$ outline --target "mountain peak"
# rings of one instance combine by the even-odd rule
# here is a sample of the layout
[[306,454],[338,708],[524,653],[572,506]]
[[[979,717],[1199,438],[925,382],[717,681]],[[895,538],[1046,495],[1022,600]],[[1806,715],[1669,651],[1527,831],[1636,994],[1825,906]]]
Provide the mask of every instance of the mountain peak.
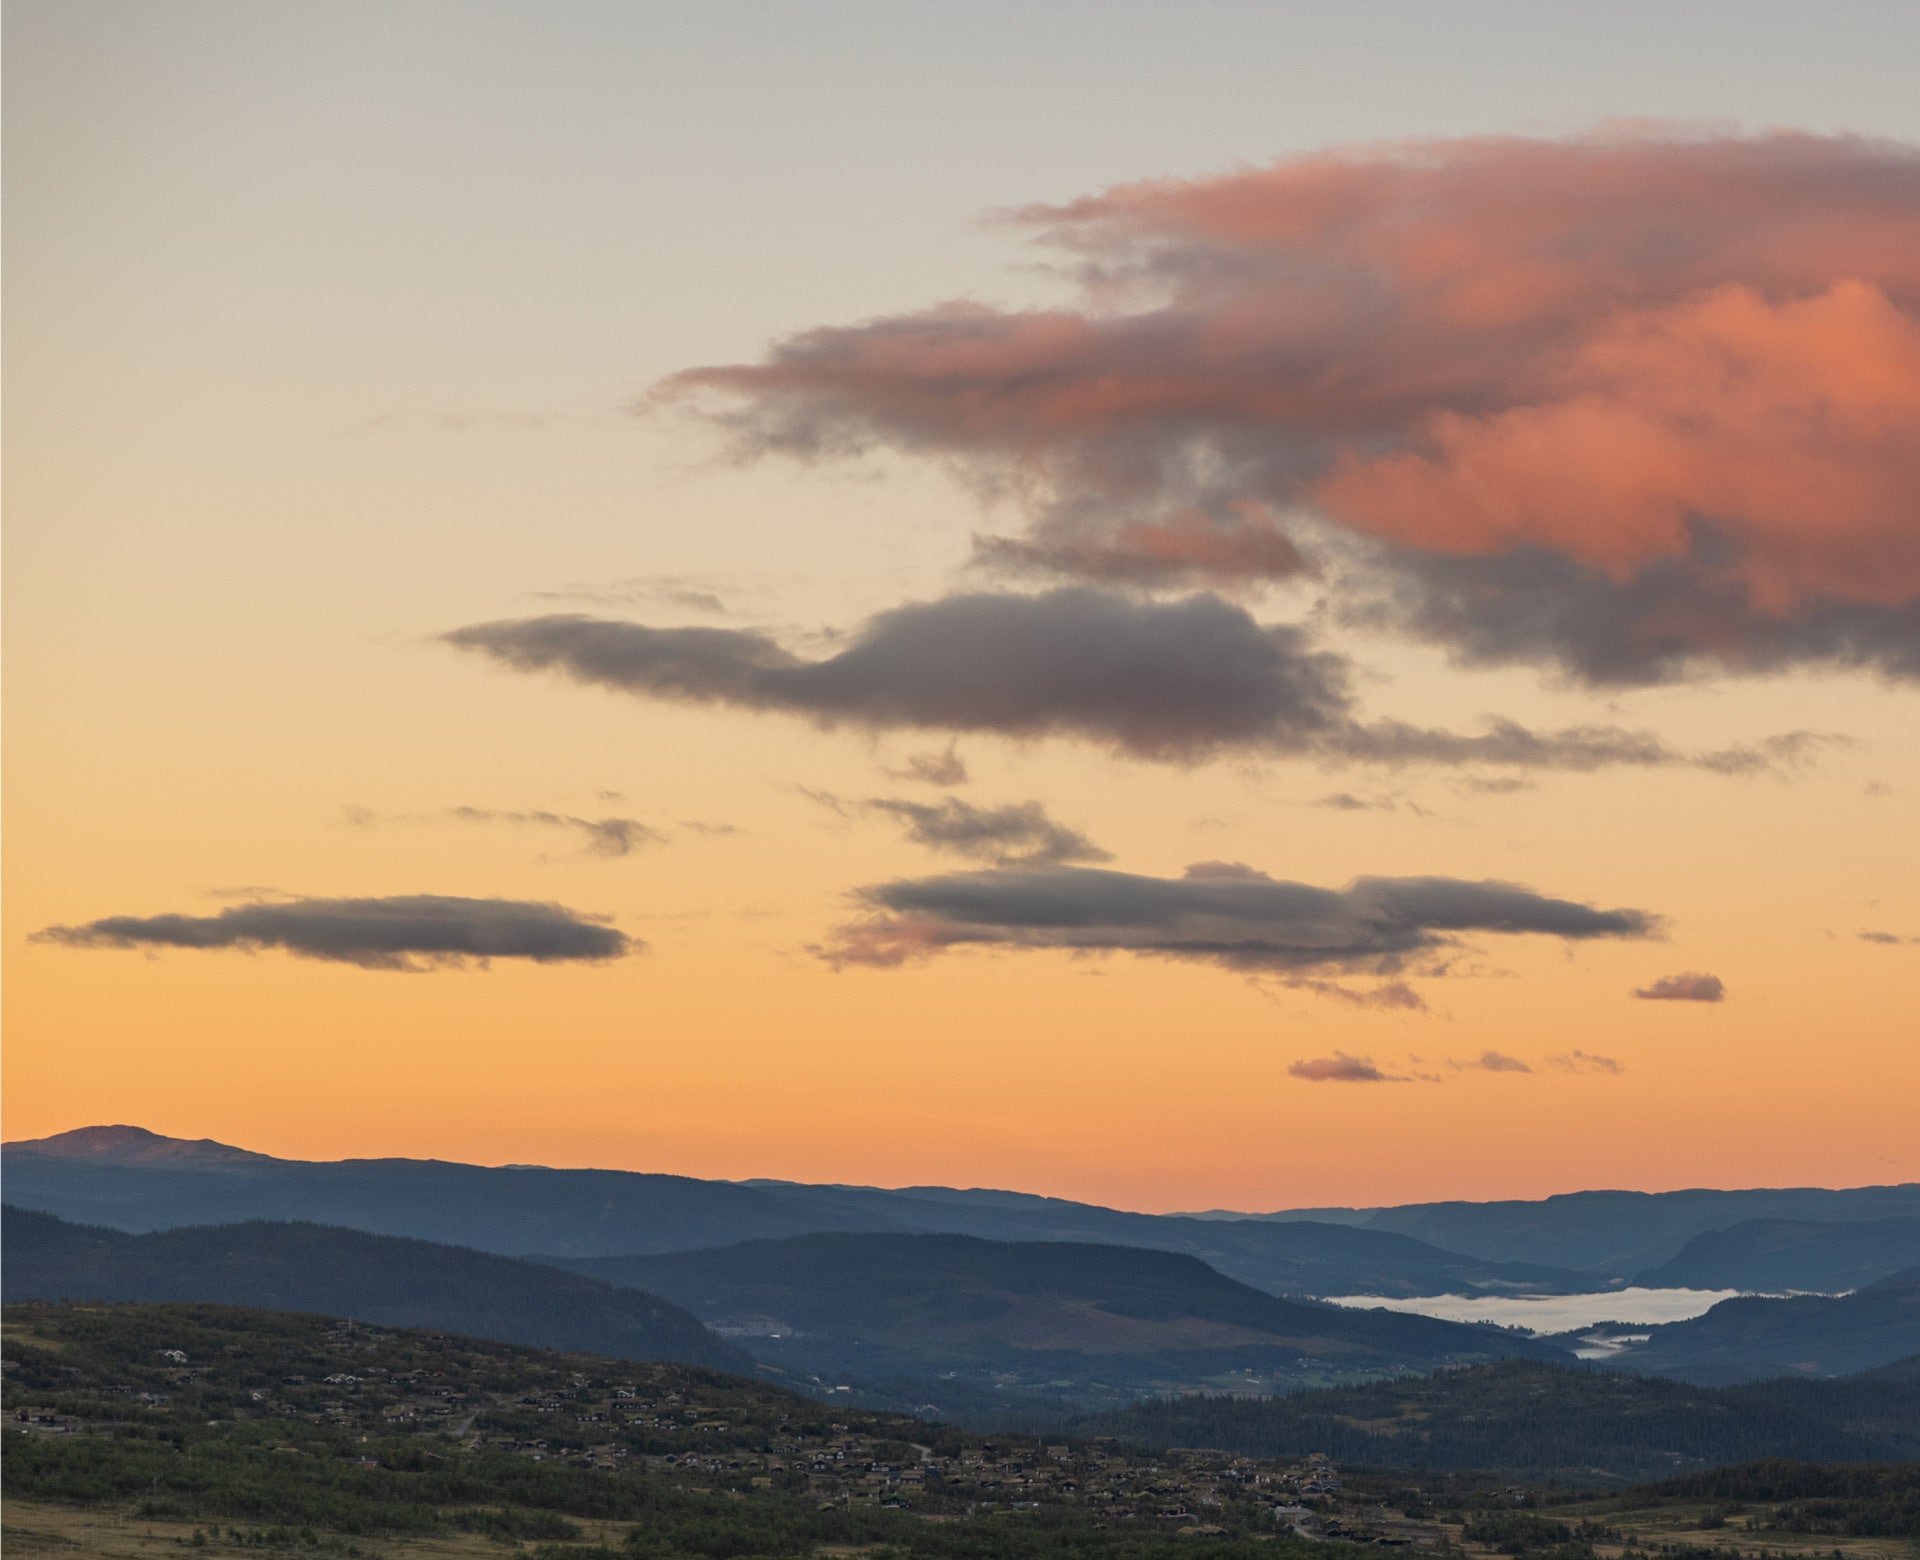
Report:
[[9,1153],[26,1153],[94,1163],[127,1166],[166,1164],[183,1168],[227,1166],[271,1162],[271,1157],[208,1139],[189,1140],[169,1137],[135,1125],[118,1124],[83,1127],[35,1140],[23,1140],[0,1145]]

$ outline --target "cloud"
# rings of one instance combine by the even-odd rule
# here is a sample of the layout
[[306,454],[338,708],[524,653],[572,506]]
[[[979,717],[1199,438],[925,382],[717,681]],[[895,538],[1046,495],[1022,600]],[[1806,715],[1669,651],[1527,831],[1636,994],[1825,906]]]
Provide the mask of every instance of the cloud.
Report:
[[111,916],[79,926],[54,926],[35,934],[32,940],[82,948],[283,949],[295,955],[371,969],[410,971],[514,957],[542,963],[609,960],[645,947],[599,920],[551,903],[429,895],[378,898],[306,898],[235,905],[212,916]]
[[1488,1072],[1530,1074],[1533,1070],[1529,1064],[1521,1060],[1488,1048],[1477,1058],[1467,1061],[1449,1061],[1448,1065],[1456,1070],[1480,1070]]
[[1570,1052],[1548,1057],[1546,1063],[1560,1070],[1576,1074],[1597,1072],[1614,1075],[1624,1072],[1624,1065],[1613,1059],[1576,1049]]
[[1873,944],[1890,946],[1920,943],[1920,937],[1904,936],[1881,930],[1867,930],[1856,933],[1857,940]]
[[1351,1082],[1366,1083],[1407,1081],[1404,1077],[1384,1072],[1368,1058],[1351,1056],[1343,1052],[1335,1052],[1333,1056],[1293,1062],[1288,1068],[1289,1075],[1311,1082]]
[[[1064,737],[1090,741],[1144,759],[1190,763],[1228,750],[1377,764],[1476,764],[1574,770],[1690,764],[1736,772],[1780,766],[1782,748],[1759,747],[1685,756],[1648,734],[1592,725],[1542,732],[1496,717],[1482,733],[1463,734],[1359,717],[1349,686],[1353,669],[1343,657],[1316,649],[1298,626],[1260,624],[1244,608],[1207,593],[1161,602],[1075,586],[1038,594],[966,593],[890,609],[867,621],[841,649],[807,661],[762,633],[714,628],[662,628],[569,614],[470,625],[442,636],[446,643],[522,672],[544,672],[646,698],[792,714],[822,725],[990,732],[1013,738]],[[1780,739],[1804,746],[1817,738]]]
[[918,782],[941,787],[954,787],[968,784],[969,772],[954,743],[950,741],[944,750],[911,754],[902,768],[884,771],[888,777],[896,780]]
[[1339,792],[1322,796],[1310,804],[1316,807],[1339,811],[1395,810],[1396,804],[1391,798],[1363,799],[1348,792]]
[[951,796],[934,805],[896,798],[843,799],[823,793],[808,792],[814,799],[844,815],[850,812],[884,816],[904,825],[909,840],[928,848],[1006,866],[1034,866],[1110,860],[1110,854],[1081,833],[1052,819],[1038,801],[983,808]]
[[[1122,952],[1216,964],[1245,972],[1299,976],[1333,969],[1396,976],[1418,954],[1454,944],[1461,934],[1544,935],[1575,941],[1609,938],[1641,939],[1659,935],[1661,919],[1638,909],[1605,909],[1543,896],[1519,885],[1429,877],[1357,879],[1341,890],[1279,880],[1238,863],[1198,863],[1176,880],[1071,865],[980,871],[894,881],[861,889],[855,897],[871,913],[839,929],[819,954],[836,966],[894,967],[964,945],[1087,953]],[[1408,1006],[1405,1000],[1388,995],[1382,1005]]]
[[1008,217],[1076,265],[1081,295],[1065,307],[1014,311],[965,302],[798,333],[756,362],[695,368],[666,381],[655,399],[699,403],[732,432],[738,452],[829,459],[887,447],[955,464],[989,497],[1026,506],[1027,535],[983,540],[983,561],[1108,582],[1218,585],[1283,580],[1339,561],[1386,590],[1394,622],[1481,659],[1547,661],[1594,681],[1641,682],[1711,670],[1825,661],[1920,677],[1920,259],[1920,148],[1857,137],[1779,133],[1748,137],[1633,131],[1554,140],[1485,137],[1344,148],[1205,178],[1148,180]]
[[1635,989],[1632,994],[1637,998],[1645,1000],[1717,1003],[1725,999],[1726,989],[1719,976],[1697,972],[1684,972],[1657,979],[1648,986]]

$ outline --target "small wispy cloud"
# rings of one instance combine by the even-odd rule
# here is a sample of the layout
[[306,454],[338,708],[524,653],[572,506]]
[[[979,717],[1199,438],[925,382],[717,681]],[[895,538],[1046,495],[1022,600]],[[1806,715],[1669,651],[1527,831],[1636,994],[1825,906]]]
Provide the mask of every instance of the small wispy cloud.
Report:
[[1447,1065],[1456,1071],[1475,1070],[1497,1073],[1532,1074],[1533,1068],[1525,1061],[1489,1048],[1476,1058],[1463,1061],[1449,1059]]
[[[346,820],[355,827],[369,828],[391,823],[417,824],[439,822],[525,826],[572,831],[581,837],[581,849],[587,854],[611,859],[629,856],[642,847],[665,843],[667,833],[631,817],[612,816],[593,818],[538,809],[492,809],[462,805],[427,813],[381,814],[363,807],[351,806],[342,809]],[[703,826],[704,833],[726,826]]]
[[902,768],[883,771],[889,778],[899,781],[916,782],[942,787],[964,786],[969,780],[969,772],[953,741],[943,749],[910,754]]
[[1717,1003],[1725,1000],[1728,991],[1719,977],[1709,973],[1689,971],[1659,978],[1647,986],[1635,989],[1631,995],[1641,1000],[1707,1003]]
[[1625,1071],[1624,1064],[1610,1058],[1576,1049],[1546,1058],[1547,1064],[1559,1070],[1575,1074],[1598,1073],[1617,1075]]
[[1332,1056],[1294,1061],[1287,1070],[1291,1076],[1310,1082],[1379,1083],[1410,1081],[1403,1076],[1387,1073],[1375,1064],[1370,1057],[1356,1056],[1336,1051]]

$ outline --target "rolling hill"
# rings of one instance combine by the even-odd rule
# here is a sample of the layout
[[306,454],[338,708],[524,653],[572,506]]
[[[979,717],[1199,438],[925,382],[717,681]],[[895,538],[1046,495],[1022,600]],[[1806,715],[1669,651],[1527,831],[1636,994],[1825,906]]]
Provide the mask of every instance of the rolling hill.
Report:
[[383,1325],[442,1329],[506,1342],[737,1370],[751,1368],[746,1354],[711,1333],[683,1309],[656,1296],[538,1265],[454,1247],[301,1223],[245,1223],[136,1235],[68,1223],[48,1215],[8,1206],[0,1217],[0,1285],[6,1301],[64,1298],[146,1302],[191,1301],[348,1316]]
[[917,1380],[935,1405],[943,1402],[937,1383],[957,1381],[1013,1398],[1093,1402],[1214,1385],[1263,1390],[1497,1357],[1566,1358],[1558,1350],[1510,1331],[1382,1311],[1359,1311],[1274,1298],[1228,1277],[1186,1254],[1075,1243],[998,1242],[953,1235],[823,1234],[697,1252],[563,1261],[575,1271],[665,1294],[766,1361],[797,1374],[833,1379]]
[[1649,1341],[1609,1358],[1609,1368],[1717,1385],[1796,1375],[1810,1377],[1848,1376],[1920,1353],[1920,1271],[1917,1267],[1845,1296],[1740,1297],[1724,1301],[1697,1318],[1652,1329]]

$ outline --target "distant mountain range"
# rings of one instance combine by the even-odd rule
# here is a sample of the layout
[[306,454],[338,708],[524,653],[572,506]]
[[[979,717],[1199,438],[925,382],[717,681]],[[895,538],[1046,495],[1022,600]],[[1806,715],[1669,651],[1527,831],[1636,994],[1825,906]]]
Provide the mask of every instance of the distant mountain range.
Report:
[[0,1291],[7,1303],[25,1299],[202,1302],[347,1316],[385,1326],[424,1327],[503,1341],[643,1360],[688,1363],[739,1372],[753,1369],[747,1353],[711,1333],[691,1314],[658,1296],[534,1264],[454,1247],[308,1224],[256,1222],[137,1235],[73,1224],[45,1214],[7,1206],[0,1220]]
[[[1442,1248],[1489,1261],[1525,1260],[1619,1278],[1644,1272],[1676,1257],[1697,1235],[1754,1220],[1790,1220],[1829,1223],[1920,1215],[1920,1182],[1839,1190],[1816,1188],[1733,1190],[1694,1189],[1669,1192],[1581,1191],[1533,1201],[1443,1202],[1376,1209],[1314,1208],[1255,1216],[1280,1223],[1301,1219],[1404,1234]],[[1239,1219],[1248,1215],[1209,1214],[1201,1217]]]
[[1083,1243],[991,1241],[967,1235],[829,1233],[678,1254],[559,1260],[576,1271],[666,1295],[764,1359],[800,1376],[877,1381],[915,1379],[932,1402],[956,1401],[954,1382],[999,1393],[1006,1402],[1039,1398],[1086,1403],[1211,1386],[1273,1391],[1319,1382],[1511,1357],[1566,1360],[1562,1350],[1507,1330],[1379,1310],[1361,1311],[1275,1298],[1236,1281],[1186,1254]]
[[1075,1435],[1107,1434],[1150,1447],[1205,1446],[1258,1457],[1290,1457],[1321,1451],[1346,1464],[1442,1470],[1501,1469],[1572,1485],[1604,1484],[1673,1474],[1712,1464],[1762,1458],[1833,1461],[1920,1458],[1920,1382],[1910,1373],[1828,1382],[1785,1382],[1717,1389],[1521,1361],[1278,1398],[1187,1397],[1150,1402],[1073,1423]]
[[1827,1291],[1856,1287],[1862,1266],[1847,1223],[1920,1218],[1920,1184],[1843,1190],[1583,1192],[1533,1202],[1439,1203],[1383,1209],[1317,1209],[1265,1215],[1147,1215],[1020,1193],[928,1187],[895,1190],[768,1181],[733,1183],[636,1172],[481,1166],[404,1159],[315,1162],[278,1159],[206,1140],[190,1142],[118,1125],[3,1146],[9,1200],[74,1220],[132,1231],[261,1219],[306,1221],[456,1244],[507,1255],[538,1252],[569,1258],[654,1254],[827,1232],[961,1234],[1003,1241],[1100,1243],[1182,1252],[1268,1294],[1288,1296],[1572,1293],[1617,1286],[1691,1253],[1689,1287],[1742,1288],[1755,1260],[1750,1244],[1689,1246],[1698,1237],[1759,1221],[1811,1222],[1835,1232],[1775,1253],[1769,1287]]

